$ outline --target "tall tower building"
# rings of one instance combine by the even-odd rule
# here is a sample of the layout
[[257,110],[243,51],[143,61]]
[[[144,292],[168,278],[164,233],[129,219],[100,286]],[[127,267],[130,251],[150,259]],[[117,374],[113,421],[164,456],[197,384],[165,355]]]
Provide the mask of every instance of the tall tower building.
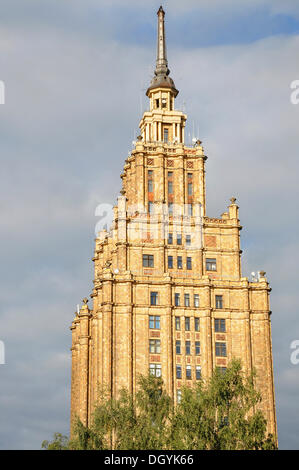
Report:
[[206,216],[205,163],[207,158],[199,139],[191,146],[186,146],[184,132],[187,115],[175,109],[175,99],[178,93],[168,67],[164,23],[164,12],[161,6],[158,12],[157,60],[153,78],[146,93],[149,100],[149,110],[144,113],[139,124],[140,132],[134,148],[125,162],[122,174],[122,188],[114,208],[113,221],[110,231],[101,230],[95,240],[94,267],[93,306],[89,309],[86,298],[72,325],[72,365],[71,420],[77,415],[86,426],[90,423],[91,416],[101,385],[107,387],[112,397],[116,396],[123,386],[133,393],[138,385],[138,374],[152,373],[163,378],[167,390],[177,403],[183,385],[193,385],[199,380],[210,377],[214,368],[219,367],[223,372],[233,357],[241,358],[245,371],[257,370],[256,385],[262,395],[262,408],[268,423],[268,431],[276,434],[269,297],[270,288],[263,271],[253,283],[241,274],[240,223],[236,199],[232,197],[226,211],[218,219]]

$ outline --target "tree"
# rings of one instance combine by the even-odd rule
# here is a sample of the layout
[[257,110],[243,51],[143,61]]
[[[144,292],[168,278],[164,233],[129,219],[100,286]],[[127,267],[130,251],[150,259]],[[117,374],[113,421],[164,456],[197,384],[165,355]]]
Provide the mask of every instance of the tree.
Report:
[[217,368],[209,380],[200,380],[195,387],[183,387],[181,401],[176,407],[165,391],[162,378],[139,376],[139,389],[134,397],[124,388],[117,399],[109,398],[103,391],[94,412],[92,423],[88,429],[78,420],[73,431],[74,438],[69,441],[63,436],[56,434],[52,443],[43,444],[43,449],[76,449],[155,450],[198,450],[241,450],[276,449],[276,441],[274,437],[266,434],[266,421],[258,406],[262,398],[254,387],[254,373],[247,377],[242,371],[240,360],[234,360],[223,375]]
[[201,381],[193,388],[185,387],[182,392],[182,397],[170,425],[170,448],[177,449],[234,450],[241,450],[276,449],[276,439],[271,435],[266,435],[267,422],[262,413],[257,407],[261,401],[261,397],[254,387],[254,372],[246,377],[242,371],[240,360],[234,360],[223,375],[217,368],[209,381]]

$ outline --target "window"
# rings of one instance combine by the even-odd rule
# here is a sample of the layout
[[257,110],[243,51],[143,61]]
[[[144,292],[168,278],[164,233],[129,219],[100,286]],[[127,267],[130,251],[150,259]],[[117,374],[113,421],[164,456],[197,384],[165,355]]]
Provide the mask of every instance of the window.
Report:
[[167,104],[167,102],[166,98],[162,98],[162,108],[166,108]]
[[188,294],[184,294],[184,306],[186,307],[190,307],[190,295]]
[[161,364],[150,364],[150,374],[156,377],[161,377]]
[[215,332],[226,332],[226,326],[225,319],[215,319],[214,323],[215,327]]
[[182,261],[182,256],[178,256],[177,259],[177,267],[178,269],[182,269],[183,268]]
[[179,293],[175,293],[175,306],[180,306],[180,295]]
[[188,216],[193,216],[193,206],[190,202],[188,205]]
[[175,328],[176,330],[180,330],[181,329],[180,322],[180,317],[175,317]]
[[186,235],[186,245],[189,246],[191,245],[191,235]]
[[195,317],[195,331],[200,331],[200,319],[197,317]]
[[220,372],[219,373],[223,375],[224,374],[226,373],[226,367],[221,367],[217,366],[216,370]]
[[182,370],[181,365],[177,365],[176,368],[176,377],[177,379],[181,379],[182,377]]
[[187,270],[192,270],[192,259],[191,257],[187,257]]
[[148,192],[153,192],[153,172],[152,170],[148,170]]
[[168,235],[168,244],[173,244],[173,235],[174,234],[170,233]]
[[200,355],[200,341],[196,341],[195,344],[195,355],[198,355],[196,356]]
[[158,305],[158,293],[156,292],[151,292],[150,295],[150,303],[153,307],[154,306]]
[[159,99],[155,99],[155,108],[158,109],[159,107]]
[[191,182],[189,182],[188,185],[188,196],[191,196],[193,192],[193,186]]
[[154,256],[152,255],[144,254],[143,257],[143,267],[154,267]]
[[199,294],[194,294],[194,307],[199,307]]
[[218,342],[216,342],[215,345],[216,352],[216,356],[221,357],[226,357],[227,353],[226,352],[226,343]]
[[169,171],[167,177],[168,175],[168,177],[170,180],[173,176],[173,172],[171,172]]
[[191,367],[192,366],[188,365],[186,367],[186,377],[189,381],[192,377],[191,374]]
[[168,181],[168,194],[173,194],[173,183],[172,181]]
[[160,329],[160,316],[149,316],[149,328],[152,329]]
[[177,403],[180,403],[181,401],[182,393],[181,395],[181,391],[179,388],[177,391]]
[[182,245],[182,235],[181,234],[177,234],[177,245]]
[[200,380],[201,378],[201,366],[196,366],[196,380]]
[[164,142],[167,143],[168,143],[169,139],[169,130],[170,129],[166,128],[164,130]]
[[154,203],[150,201],[148,203],[148,213],[154,213]]
[[185,331],[190,331],[190,317],[185,317]]
[[173,256],[168,256],[168,267],[169,269],[173,269]]
[[149,352],[153,354],[160,354],[161,350],[161,344],[160,340],[154,339],[150,339],[149,342]]
[[221,295],[216,295],[215,300],[216,305],[216,309],[222,309],[223,307],[223,296]]
[[182,341],[178,340],[176,342],[176,354],[181,354],[181,342]]
[[187,176],[188,180],[192,180],[193,176],[193,173],[187,173]]
[[172,217],[173,213],[173,203],[168,203],[168,211],[169,215],[171,215]]
[[216,268],[216,259],[206,259],[206,270],[209,271],[214,271],[218,270]]
[[190,355],[191,353],[191,343],[190,341],[186,341],[185,344],[185,353],[186,355]]

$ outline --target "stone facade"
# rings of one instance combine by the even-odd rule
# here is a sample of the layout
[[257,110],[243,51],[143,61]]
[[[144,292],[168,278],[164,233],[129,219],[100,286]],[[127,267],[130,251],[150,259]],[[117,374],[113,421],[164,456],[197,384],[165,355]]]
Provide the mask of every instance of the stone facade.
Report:
[[[254,283],[241,275],[240,232],[241,228],[236,200],[232,198],[226,212],[217,219],[206,217],[205,163],[207,158],[199,140],[191,147],[185,146],[184,129],[187,115],[175,109],[175,98],[178,93],[166,69],[167,82],[160,80],[159,68],[152,86],[146,91],[151,105],[140,121],[140,133],[134,149],[126,160],[121,176],[123,185],[114,210],[113,224],[110,231],[101,230],[95,240],[93,306],[89,310],[87,298],[72,324],[72,367],[71,422],[77,414],[84,424],[88,424],[101,387],[105,386],[111,396],[116,396],[123,386],[135,393],[139,374],[153,373],[162,376],[168,392],[177,402],[182,385],[194,385],[196,381],[211,376],[214,367],[225,368],[233,357],[241,358],[245,371],[257,370],[256,384],[263,397],[261,406],[267,419],[269,432],[276,433],[269,297],[270,288],[263,271]],[[164,19],[164,12],[158,11],[158,27]],[[158,57],[157,63],[167,64],[166,57]]]

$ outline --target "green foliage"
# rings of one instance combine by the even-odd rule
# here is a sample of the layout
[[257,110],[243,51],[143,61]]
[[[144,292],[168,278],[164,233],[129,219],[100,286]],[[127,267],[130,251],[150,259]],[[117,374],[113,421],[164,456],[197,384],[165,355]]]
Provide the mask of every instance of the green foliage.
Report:
[[42,448],[48,450],[68,450],[69,446],[69,441],[68,437],[63,435],[60,433],[55,433],[53,437],[53,441],[51,442],[44,440],[42,443]]
[[186,387],[182,389],[181,402],[175,407],[164,389],[162,379],[149,375],[148,377],[140,376],[138,381],[139,389],[134,397],[124,388],[117,399],[112,399],[103,391],[95,409],[91,426],[87,428],[78,419],[73,431],[74,438],[70,441],[60,434],[55,434],[53,442],[44,442],[41,447],[51,450],[71,449],[76,450],[147,450],[161,450],[165,449],[176,450],[241,450],[276,449],[276,441],[272,435],[266,435],[266,421],[258,407],[261,400],[260,394],[254,389],[254,373],[247,377],[243,374],[240,361],[234,359],[223,375],[216,369],[211,378],[205,382],[201,379],[194,388]]

